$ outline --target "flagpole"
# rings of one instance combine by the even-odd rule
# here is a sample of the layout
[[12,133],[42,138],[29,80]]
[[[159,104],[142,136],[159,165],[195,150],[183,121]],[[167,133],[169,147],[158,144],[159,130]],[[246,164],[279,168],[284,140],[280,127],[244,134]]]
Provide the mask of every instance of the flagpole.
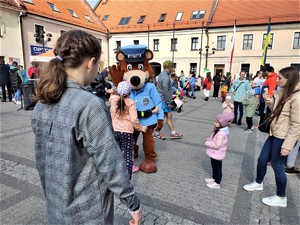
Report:
[[[268,48],[269,44],[268,44],[266,49],[265,52],[264,65],[265,66],[267,55]],[[269,22],[268,26],[270,27],[271,17],[269,18]],[[271,33],[271,30],[270,31]],[[271,35],[271,34],[270,33],[270,35]]]
[[[231,75],[232,64],[232,61],[233,55],[230,57],[232,57],[230,61],[230,68],[229,71]],[[234,29],[233,38],[234,41],[235,42],[235,36],[234,38],[235,34],[235,31]],[[235,19],[234,28],[235,29],[236,29],[236,21]],[[233,49],[230,50],[233,51],[234,48],[234,45],[235,43],[233,43],[233,46],[232,47]],[[230,53],[232,54],[232,52]]]
[[267,56],[267,52],[269,44],[268,42],[270,41],[271,29],[270,27],[271,17],[269,17],[268,29],[265,41],[263,52],[263,59],[261,61],[261,69],[264,69],[265,67],[266,60]]

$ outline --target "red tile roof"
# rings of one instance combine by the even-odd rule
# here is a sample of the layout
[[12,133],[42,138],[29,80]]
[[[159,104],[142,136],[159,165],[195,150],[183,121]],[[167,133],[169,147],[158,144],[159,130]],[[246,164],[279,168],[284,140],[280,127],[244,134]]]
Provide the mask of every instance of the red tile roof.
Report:
[[17,10],[19,11],[24,9],[25,8],[21,0],[0,0],[0,7],[11,9]]
[[300,13],[299,0],[219,0],[217,7],[210,25],[214,27],[223,26],[233,25],[235,20],[237,20],[236,24],[239,25],[262,24],[266,24],[269,22],[269,18],[271,18],[271,23],[300,22]]
[[[237,19],[237,25],[246,25],[267,24],[271,16],[271,23],[300,22],[299,14],[300,10],[299,5],[299,0],[131,0],[127,1],[123,0],[103,0],[98,2],[94,9],[99,18],[108,29],[112,33],[138,32],[140,31],[169,30],[173,30],[173,24],[175,24],[175,29],[180,29],[199,28],[204,20],[204,26],[219,27],[228,26],[232,26]],[[190,20],[193,10],[206,10],[204,19]],[[126,25],[118,25],[122,17],[131,17],[130,22]],[[162,12],[167,14],[165,21],[161,23],[157,22]],[[211,12],[214,8],[214,3],[217,3],[212,19],[212,23],[207,23]],[[174,21],[178,12],[184,12],[181,21]],[[145,14],[146,17],[143,24],[137,24],[138,19]],[[109,15],[107,21],[102,21],[104,15]]]
[[[197,28],[202,27],[202,22],[208,20],[213,2],[212,0],[172,0],[132,0],[128,1],[122,0],[105,0],[95,6],[95,11],[98,16],[111,33],[130,32],[147,31],[149,25],[149,30],[153,31],[156,30],[173,30],[173,24],[175,24],[175,29],[180,29]],[[190,20],[193,10],[206,10],[204,20],[202,19]],[[130,22],[126,25],[118,25],[122,17],[131,17]],[[174,21],[178,12],[184,12],[181,21]],[[167,14],[164,22],[159,23],[158,20],[161,14]],[[146,16],[143,24],[136,24],[142,15]],[[102,20],[105,15],[109,15],[107,21],[102,21]]]
[[[85,0],[31,0],[33,4],[28,3],[23,1],[27,9],[27,12],[33,14],[59,21],[83,27],[97,31],[103,32],[107,31],[106,27],[102,24],[98,17],[96,16],[91,7]],[[49,6],[47,2],[54,4],[59,11],[60,12],[53,11]],[[73,10],[79,18],[74,17],[70,14],[69,9]],[[94,23],[89,22],[85,16],[85,15],[89,17]]]

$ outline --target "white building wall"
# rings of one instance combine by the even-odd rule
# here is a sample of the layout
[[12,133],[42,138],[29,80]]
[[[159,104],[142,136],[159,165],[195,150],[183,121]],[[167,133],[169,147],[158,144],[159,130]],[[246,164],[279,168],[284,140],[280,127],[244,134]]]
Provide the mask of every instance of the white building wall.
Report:
[[[113,34],[109,41],[110,48],[109,59],[110,66],[116,62],[115,55],[113,51],[116,47],[116,41],[121,41],[121,46],[133,44],[133,40],[139,40],[140,44],[148,45],[149,39],[149,49],[153,50],[153,39],[159,39],[159,51],[154,51],[154,59],[150,62],[156,62],[162,65],[165,60],[173,60],[177,65],[176,72],[178,75],[182,69],[187,76],[190,67],[190,63],[197,63],[197,73],[198,75],[200,56],[198,50],[195,51],[191,50],[191,38],[198,37],[198,49],[200,48],[201,42],[201,27],[200,29],[175,31],[174,36],[177,40],[177,51],[174,51],[174,57],[171,48],[171,40],[173,37],[173,31],[169,31],[149,32],[135,33]],[[263,36],[267,30],[267,25],[261,26],[253,26],[237,27],[235,40],[235,48],[233,62],[231,72],[233,74],[239,73],[242,64],[246,63],[250,64],[250,72],[254,74],[260,69],[260,64],[263,52],[262,48]],[[285,24],[271,25],[271,31],[274,35],[272,49],[268,49],[266,62],[272,65],[277,71],[284,67],[288,66],[292,63],[300,63],[300,54],[299,49],[293,49],[293,40],[295,32],[300,32],[299,23]],[[226,46],[224,50],[217,50],[213,55],[209,53],[207,65],[207,68],[214,74],[216,65],[220,64],[224,64],[224,74],[230,70],[229,58],[231,50],[231,40],[233,27],[225,28],[209,28],[208,32],[209,40],[209,52],[212,53],[212,48],[217,48],[217,36],[226,35]],[[243,34],[253,34],[253,45],[251,50],[242,50]],[[207,44],[207,37],[204,30],[203,34],[202,47],[201,74],[204,75],[203,70],[205,66],[205,47]]]
[[30,45],[41,46],[43,45],[35,42],[35,36],[34,38],[35,30],[35,24],[42,25],[46,33],[52,33],[52,40],[44,46],[47,47],[54,48],[57,40],[60,36],[60,30],[66,31],[78,29],[85,31],[93,35],[97,38],[102,39],[102,50],[101,61],[104,61],[104,66],[108,65],[107,51],[108,53],[107,35],[99,32],[69,24],[57,21],[44,18],[29,14],[29,15],[23,18],[23,37],[25,57],[25,64],[27,69],[30,65]]
[[0,22],[1,30],[1,34],[3,31],[3,35],[4,36],[0,37],[0,54],[1,56],[5,56],[5,62],[8,63],[12,59],[22,64],[24,63],[23,58],[22,50],[21,37],[20,29],[19,16],[19,12],[17,11],[1,8]]

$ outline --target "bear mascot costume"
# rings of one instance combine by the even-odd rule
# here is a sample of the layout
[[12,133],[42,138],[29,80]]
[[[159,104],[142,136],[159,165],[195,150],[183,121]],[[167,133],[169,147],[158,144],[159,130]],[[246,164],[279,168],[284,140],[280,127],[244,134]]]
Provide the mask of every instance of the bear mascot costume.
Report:
[[[131,84],[132,89],[129,97],[135,101],[138,115],[139,122],[143,126],[147,126],[147,131],[143,135],[143,139],[142,143],[145,156],[144,160],[140,166],[140,170],[146,173],[154,173],[157,171],[156,162],[155,142],[153,136],[153,131],[156,126],[160,128],[163,126],[164,114],[161,105],[162,102],[158,92],[154,84],[150,82],[153,75],[153,70],[149,62],[149,60],[153,59],[153,52],[143,45],[128,45],[120,48],[116,54],[116,59],[118,62],[118,66],[114,65],[110,68],[109,72],[116,87],[119,82],[125,80]],[[135,158],[138,157],[138,147],[137,142],[140,132],[135,130],[134,133],[134,154]]]

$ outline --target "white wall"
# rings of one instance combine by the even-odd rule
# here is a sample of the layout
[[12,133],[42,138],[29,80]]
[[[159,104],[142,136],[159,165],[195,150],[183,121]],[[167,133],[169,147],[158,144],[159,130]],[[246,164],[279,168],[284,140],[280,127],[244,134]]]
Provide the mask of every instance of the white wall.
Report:
[[1,29],[4,29],[4,32],[3,37],[0,37],[0,54],[1,56],[5,56],[5,60],[7,64],[9,62],[9,58],[14,58],[22,64],[24,64],[22,50],[21,40],[21,36],[19,22],[19,12],[2,8],[1,7],[0,23]]
[[[260,69],[260,64],[263,52],[262,47],[263,35],[267,30],[267,25],[257,26],[237,27],[235,47],[233,62],[231,72],[234,74],[240,71],[242,63],[250,63],[250,72],[255,73]],[[277,71],[291,63],[300,63],[299,55],[299,49],[292,49],[294,32],[300,32],[299,23],[287,24],[271,25],[271,32],[274,33],[273,48],[268,50],[266,63],[270,63]],[[174,52],[174,61],[177,65],[176,73],[179,74],[182,69],[187,76],[190,67],[190,63],[197,63],[197,75],[199,70],[199,63],[200,59],[199,50],[191,51],[191,37],[198,37],[198,49],[200,48],[201,36],[201,27],[200,29],[175,31],[175,38],[177,38],[177,51]],[[225,64],[225,69],[224,73],[228,72],[230,67],[229,63],[229,59],[231,48],[231,41],[233,26],[226,28],[212,28],[208,29],[209,41],[208,45],[210,46],[209,53],[212,53],[212,48],[217,48],[217,36],[222,35],[226,35],[226,45],[225,50],[218,51],[213,55],[208,55],[208,69],[214,71],[214,64]],[[150,32],[149,39],[149,49],[153,50],[153,39],[159,39],[159,51],[154,51],[154,59],[150,62],[157,62],[161,64],[166,60],[172,60],[171,41],[173,37],[173,31],[161,31],[157,32]],[[115,55],[113,51],[116,47],[116,41],[121,41],[122,46],[133,44],[133,40],[139,40],[140,44],[148,45],[148,32],[136,33],[113,34],[109,41],[110,48],[109,57],[110,66],[116,62]],[[253,34],[253,48],[250,50],[242,50],[243,34]],[[204,31],[203,36],[201,72],[205,65],[205,47],[207,44],[207,38]]]

